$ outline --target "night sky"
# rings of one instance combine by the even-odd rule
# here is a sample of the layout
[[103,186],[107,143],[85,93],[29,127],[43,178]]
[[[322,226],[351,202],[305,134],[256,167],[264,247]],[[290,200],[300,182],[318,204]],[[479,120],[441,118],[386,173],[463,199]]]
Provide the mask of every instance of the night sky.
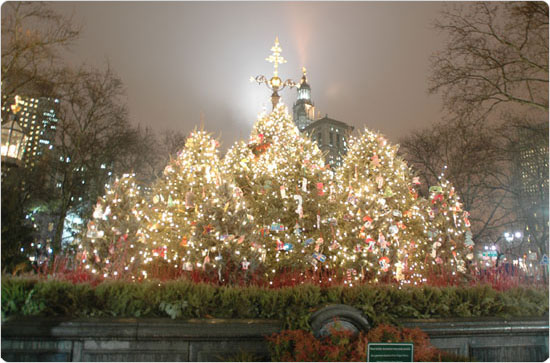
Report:
[[[265,60],[277,34],[287,63],[280,66],[280,78],[299,80],[302,66],[306,66],[316,109],[332,118],[346,122],[360,129],[365,127],[382,132],[395,142],[412,130],[432,124],[442,118],[440,95],[428,95],[429,55],[443,47],[444,39],[431,26],[443,4],[437,2],[137,2],[56,2],[53,9],[65,14],[73,14],[75,21],[84,25],[82,35],[67,57],[70,63],[103,66],[107,60],[125,84],[130,118],[133,124],[149,125],[159,132],[166,129],[179,130],[186,133],[199,125],[202,111],[206,130],[221,138],[223,150],[239,138],[247,139],[257,114],[265,108],[270,109],[270,90],[249,81],[250,76],[262,74],[271,78],[273,66]],[[296,89],[282,91],[283,99],[290,111],[296,96]]]

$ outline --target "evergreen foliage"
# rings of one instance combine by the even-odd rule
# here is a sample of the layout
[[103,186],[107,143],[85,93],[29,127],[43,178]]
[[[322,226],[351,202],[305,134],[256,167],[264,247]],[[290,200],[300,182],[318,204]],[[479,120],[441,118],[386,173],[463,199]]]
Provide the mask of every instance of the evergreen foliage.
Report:
[[141,232],[142,206],[145,202],[144,194],[141,188],[136,182],[134,174],[124,174],[121,178],[117,178],[113,183],[106,188],[106,194],[98,200],[93,213],[93,218],[88,222],[86,231],[81,234],[78,249],[77,259],[86,265],[88,269],[105,277],[114,277],[127,276],[134,278],[138,274],[146,252],[143,236]]
[[[83,253],[88,259],[88,268],[105,276],[143,279],[160,266],[175,272],[205,272],[218,275],[219,282],[256,281],[260,278],[273,284],[276,274],[316,272],[343,281],[349,285],[360,282],[397,281],[403,285],[423,283],[427,272],[461,274],[465,272],[466,247],[467,215],[451,185],[446,181],[431,188],[430,200],[418,196],[416,188],[418,181],[404,161],[396,155],[397,148],[380,135],[368,130],[350,139],[349,150],[342,167],[335,171],[325,164],[323,154],[312,140],[299,132],[282,104],[272,112],[261,115],[254,125],[249,142],[238,141],[220,161],[218,142],[203,130],[192,132],[176,159],[170,161],[148,197],[143,197],[135,191],[133,180],[115,186],[98,205],[88,231]],[[129,243],[132,253],[126,247]]]
[[115,281],[104,282],[94,287],[88,284],[76,284],[52,280],[44,281],[21,278],[2,277],[2,316],[6,318],[12,316],[132,317],[167,317],[184,319],[213,317],[218,318],[274,319],[282,321],[286,329],[309,329],[309,318],[314,310],[326,304],[347,304],[361,310],[374,325],[385,323],[399,324],[404,319],[411,319],[475,317],[507,317],[544,316],[548,310],[548,292],[533,289],[517,288],[499,292],[487,286],[438,288],[434,287],[357,286],[349,287],[343,286],[323,288],[312,285],[303,285],[278,289],[270,289],[251,286],[245,287],[216,286],[179,280],[166,282],[150,281],[138,283]]

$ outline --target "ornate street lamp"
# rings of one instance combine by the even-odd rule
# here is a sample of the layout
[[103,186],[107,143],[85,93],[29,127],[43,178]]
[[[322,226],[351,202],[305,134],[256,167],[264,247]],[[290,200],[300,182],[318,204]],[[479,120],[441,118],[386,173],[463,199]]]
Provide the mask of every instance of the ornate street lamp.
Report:
[[269,89],[273,91],[271,98],[272,102],[273,110],[276,107],[280,99],[278,92],[282,90],[287,86],[291,88],[296,86],[296,84],[293,80],[289,79],[283,82],[278,76],[278,68],[279,64],[283,64],[287,61],[280,55],[282,50],[279,44],[278,37],[276,37],[274,46],[271,48],[272,54],[265,59],[270,63],[274,63],[274,69],[273,76],[268,80],[265,76],[261,75],[255,77],[251,77],[250,80],[251,82],[255,81],[259,84],[264,83]]
[[24,131],[19,124],[17,115],[21,109],[21,100],[19,96],[15,96],[15,103],[11,107],[11,113],[9,114],[7,122],[2,126],[1,135],[1,157],[3,162],[19,165],[22,161],[24,149],[28,139]]

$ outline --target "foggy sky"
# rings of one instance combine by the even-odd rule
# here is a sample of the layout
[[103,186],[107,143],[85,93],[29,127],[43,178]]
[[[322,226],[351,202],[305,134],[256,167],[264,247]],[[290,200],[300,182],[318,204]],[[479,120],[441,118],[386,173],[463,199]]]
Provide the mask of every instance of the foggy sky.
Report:
[[[72,48],[69,60],[75,64],[104,65],[106,59],[125,84],[130,118],[133,124],[149,125],[157,131],[172,129],[187,133],[200,123],[200,114],[204,114],[204,128],[220,138],[224,150],[238,139],[247,139],[257,114],[265,108],[271,109],[270,92],[265,86],[250,82],[249,77],[261,74],[271,78],[273,66],[265,60],[277,34],[287,62],[279,67],[280,78],[299,80],[302,66],[306,67],[316,109],[332,118],[346,122],[358,129],[368,128],[382,132],[394,142],[416,129],[439,121],[442,117],[440,95],[427,95],[427,80],[429,73],[429,56],[443,46],[443,39],[431,26],[443,4],[439,2],[56,2],[53,8],[65,14],[74,14],[74,21],[83,23],[84,27],[81,38]],[[296,89],[282,91],[283,100],[290,112],[296,96]]]

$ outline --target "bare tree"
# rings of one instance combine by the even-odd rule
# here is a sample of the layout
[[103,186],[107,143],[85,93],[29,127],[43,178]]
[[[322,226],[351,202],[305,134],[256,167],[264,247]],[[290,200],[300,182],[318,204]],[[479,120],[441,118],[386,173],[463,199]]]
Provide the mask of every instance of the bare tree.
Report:
[[121,158],[118,162],[117,169],[130,171],[135,173],[137,182],[145,186],[150,185],[161,173],[166,163],[160,152],[162,148],[154,131],[149,127],[143,128],[139,126],[133,130],[128,140],[128,152],[125,158]]
[[510,166],[502,152],[496,128],[487,124],[461,121],[448,121],[417,132],[401,140],[400,152],[422,180],[424,194],[430,185],[435,185],[442,174],[453,183],[464,205],[464,209],[470,212],[473,237],[475,241],[495,241],[516,218],[513,212],[513,200],[509,189],[511,174]]
[[55,166],[52,170],[56,184],[53,212],[57,220],[53,245],[55,251],[60,251],[64,220],[70,212],[85,217],[98,197],[103,193],[105,185],[114,173],[120,172],[117,168],[120,162],[131,153],[134,140],[134,132],[127,119],[126,106],[122,103],[123,87],[121,82],[108,67],[105,71],[82,68],[76,71],[67,73],[63,79],[59,122],[56,137],[56,155]]
[[48,96],[53,90],[53,83],[60,73],[63,66],[59,61],[62,50],[69,46],[80,35],[80,27],[74,24],[71,19],[55,13],[46,2],[5,2],[2,6],[2,49],[1,67],[3,106],[5,101],[9,102],[15,94],[23,94],[27,96]]
[[548,110],[548,5],[543,2],[474,2],[449,6],[442,14],[442,19],[436,22],[435,27],[448,35],[449,39],[444,50],[433,55],[431,60],[433,72],[430,81],[430,92],[442,92],[446,109],[464,118],[481,120],[496,109],[505,104],[523,105],[536,109]]
[[162,141],[162,145],[159,153],[165,157],[165,165],[170,157],[175,157],[179,151],[181,151],[185,145],[187,137],[182,133],[178,131],[170,130],[165,130],[161,135]]

